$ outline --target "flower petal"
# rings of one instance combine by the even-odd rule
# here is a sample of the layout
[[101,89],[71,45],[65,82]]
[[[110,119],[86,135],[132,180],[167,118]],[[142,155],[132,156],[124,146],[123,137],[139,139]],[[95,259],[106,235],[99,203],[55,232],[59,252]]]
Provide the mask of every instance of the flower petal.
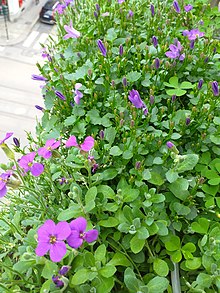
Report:
[[62,221],[64,222],[60,222],[56,225],[54,233],[57,235],[57,239],[60,240],[64,240],[71,234],[71,230],[70,225],[66,222]]
[[68,140],[66,142],[66,147],[68,148],[73,146],[78,147],[78,144],[75,136],[70,136]]
[[50,220],[46,220],[44,224],[39,228],[37,232],[38,234],[38,241],[49,242],[49,237],[52,233],[53,236],[55,229],[56,225],[55,224],[52,220],[48,219]]
[[38,256],[42,256],[44,255],[49,251],[50,247],[50,243],[46,242],[38,242],[37,249],[36,247],[35,252]]
[[7,187],[4,185],[0,190],[0,198],[4,196],[5,196],[5,195],[7,192]]
[[39,155],[46,159],[50,158],[52,156],[52,152],[48,150],[47,149],[46,147],[42,147],[38,149],[38,155]]
[[97,240],[98,236],[98,230],[94,229],[90,230],[85,233],[85,240],[89,243],[93,242],[93,241]]
[[82,237],[81,239],[80,236],[79,231],[73,230],[72,231],[70,235],[67,239],[67,242],[69,246],[75,249],[76,249],[82,245],[83,241]]
[[61,261],[64,256],[66,253],[66,244],[62,241],[55,241],[57,242],[52,245],[51,244],[50,251],[50,257],[53,262],[57,262]]
[[71,220],[70,226],[71,230],[75,230],[79,232],[79,233],[83,233],[86,229],[87,223],[86,219],[82,217],[78,217],[78,218],[72,221]]
[[32,174],[32,175],[37,177],[37,176],[41,175],[44,170],[44,166],[40,163],[34,163],[30,169],[30,171]]
[[94,146],[94,138],[90,136],[86,137],[84,141],[80,146],[83,151],[87,152],[91,150]]

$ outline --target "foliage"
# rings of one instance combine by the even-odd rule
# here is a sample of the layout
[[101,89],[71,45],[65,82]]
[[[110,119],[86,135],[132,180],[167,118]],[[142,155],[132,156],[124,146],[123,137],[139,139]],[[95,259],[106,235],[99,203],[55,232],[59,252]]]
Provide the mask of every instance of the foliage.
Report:
[[[29,137],[30,145],[23,149],[17,145],[13,150],[21,155],[36,151],[35,161],[44,165],[44,172],[39,176],[34,176],[29,172],[25,173],[5,142],[0,145],[10,160],[8,166],[2,165],[3,173],[10,169],[13,173],[7,182],[8,192],[5,198],[9,202],[1,207],[0,231],[1,235],[1,277],[0,288],[5,292],[96,292],[100,293],[107,292],[217,292],[220,288],[220,226],[219,222],[220,212],[219,190],[220,174],[219,146],[220,142],[219,97],[212,92],[212,81],[219,81],[220,50],[218,41],[213,39],[214,24],[219,14],[203,1],[193,1],[193,11],[185,12],[181,1],[181,14],[174,10],[172,1],[125,1],[121,4],[114,0],[102,1],[84,0],[70,3],[57,18],[58,40],[51,39],[50,45],[44,49],[44,65],[37,64],[41,74],[45,79],[42,91],[45,105],[41,122],[37,126],[37,138]],[[69,248],[60,263],[53,263],[47,255],[43,257],[36,256],[37,230],[48,219],[69,222],[80,216],[87,218],[89,229],[96,228],[99,232],[98,240],[92,243],[85,243],[78,249]],[[170,59],[165,54],[176,39],[180,40],[185,56],[184,60]],[[49,139],[59,140],[60,146],[52,150],[52,156],[46,159],[36,154]],[[194,48],[190,48],[190,41],[181,31],[196,28],[206,33],[204,37],[196,38]],[[67,274],[60,277],[64,286],[58,289],[52,278],[57,275],[63,264],[71,267]],[[132,88],[138,91],[144,107],[139,109],[128,97]],[[64,25],[70,25],[71,20],[75,29],[80,33],[80,37],[63,39],[66,33]],[[94,147],[89,151],[83,151],[82,146],[89,135],[95,139]],[[76,146],[66,147],[66,141],[74,135],[78,142]],[[98,39],[102,41],[107,51],[104,55],[97,44]],[[158,40],[158,46],[151,43],[154,35]],[[159,68],[155,66],[155,58],[159,58]],[[77,82],[81,84],[79,95],[76,86]],[[201,79],[205,82],[198,89],[198,83]],[[80,95],[79,104],[74,98]],[[152,15],[152,6],[156,14]],[[123,52],[118,49],[123,45]]]

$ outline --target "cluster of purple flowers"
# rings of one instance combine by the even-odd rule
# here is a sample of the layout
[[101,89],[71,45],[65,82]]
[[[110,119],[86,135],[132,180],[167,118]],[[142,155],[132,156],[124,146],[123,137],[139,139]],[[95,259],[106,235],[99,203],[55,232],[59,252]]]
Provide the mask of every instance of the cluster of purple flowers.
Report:
[[49,251],[50,255],[50,259],[54,262],[60,262],[65,255],[67,250],[65,240],[71,248],[78,249],[85,241],[89,243],[96,241],[98,237],[98,230],[93,229],[86,231],[87,224],[87,220],[83,217],[78,217],[77,219],[73,220],[69,223],[63,221],[56,224],[50,219],[45,222],[37,231],[38,237],[38,244],[35,251],[38,256],[43,256]]
[[169,47],[170,51],[168,51],[164,54],[168,57],[172,59],[180,59],[178,60],[183,61],[185,58],[185,53],[181,54],[181,52],[183,48],[181,45],[181,43],[177,40],[176,39],[173,45],[172,43]]

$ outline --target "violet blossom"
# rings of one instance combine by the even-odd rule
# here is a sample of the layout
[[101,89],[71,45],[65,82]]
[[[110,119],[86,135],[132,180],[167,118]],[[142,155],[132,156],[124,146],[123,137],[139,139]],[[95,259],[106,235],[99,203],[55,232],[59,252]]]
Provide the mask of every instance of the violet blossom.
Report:
[[219,91],[218,82],[217,81],[213,81],[212,84],[212,89],[214,96],[219,96]]
[[6,172],[4,174],[3,172],[0,176],[0,198],[6,195],[7,191],[7,187],[6,185],[11,174]]
[[64,286],[64,282],[61,280],[59,276],[52,276],[52,280],[54,284],[55,284],[57,288],[60,288]]
[[200,37],[203,37],[204,36],[204,32],[200,32],[199,29],[193,29],[189,31],[187,30],[185,30],[182,32],[183,36],[187,36],[190,41],[195,40]]
[[86,219],[82,217],[78,217],[78,218],[70,222],[71,233],[67,238],[67,242],[69,246],[75,249],[76,249],[82,245],[84,241],[88,242],[89,243],[94,242],[98,237],[98,230],[94,229],[90,230],[86,232],[87,222],[87,220]]
[[6,133],[5,137],[1,140],[0,141],[0,145],[4,143],[5,143],[6,140],[10,138],[13,134],[12,132],[8,132],[10,133]]
[[52,152],[55,148],[56,149],[60,146],[60,142],[59,140],[57,141],[54,139],[50,139],[46,142],[45,146],[38,149],[38,155],[42,156],[43,158],[48,159],[52,156]]
[[176,45],[172,44],[169,46],[170,50],[165,53],[166,56],[172,59],[180,59],[178,60],[183,61],[185,58],[185,54],[181,54],[181,52],[183,48],[180,43],[179,41],[175,41]]
[[75,136],[70,136],[68,140],[66,142],[65,146],[68,148],[74,146],[85,152],[89,152],[94,146],[94,142],[95,142],[93,137],[89,136],[85,138],[84,142],[80,145],[77,143],[77,140]]
[[198,83],[198,86],[197,87],[199,91],[202,87],[204,81],[202,80],[204,79],[200,79]]
[[181,12],[179,5],[177,0],[174,0],[173,2],[173,6],[176,12],[179,13]]
[[72,91],[75,93],[74,100],[76,104],[80,104],[80,101],[83,96],[82,92],[79,91],[79,88],[83,85],[80,83],[76,83],[75,86],[75,90]]
[[127,16],[127,18],[132,18],[134,14],[132,10],[129,10]]
[[66,99],[66,98],[60,91],[56,90],[55,91],[55,95],[60,98],[60,99],[65,101]]
[[47,81],[47,78],[43,77],[45,76],[33,74],[32,73],[31,77],[33,80],[42,81]]
[[118,0],[118,3],[121,4],[126,1],[124,0]]
[[124,51],[123,49],[123,45],[121,44],[120,43],[119,50],[119,55],[122,56]]
[[171,142],[169,140],[166,144],[169,149],[173,148],[174,146],[175,145]]
[[158,58],[157,57],[154,61],[154,67],[157,69],[159,69],[160,65],[160,59]]
[[150,8],[152,17],[154,17],[155,13],[155,9],[153,4],[150,4]]
[[44,168],[43,164],[35,162],[34,161],[35,155],[36,157],[36,152],[31,152],[31,153],[24,155],[19,159],[18,163],[20,167],[24,169],[25,173],[26,172],[30,171],[33,176],[37,177],[41,175],[44,170]]
[[152,38],[152,42],[155,48],[158,46],[158,40],[156,36],[153,36]]
[[49,250],[50,254],[50,259],[54,262],[59,262],[63,258],[67,251],[65,241],[71,233],[71,229],[69,224],[66,222],[60,222],[56,225],[53,221],[49,219],[39,228],[37,232],[38,236],[38,243],[37,247],[35,251],[38,256],[44,256]]
[[193,6],[189,4],[188,4],[184,6],[184,10],[187,12],[191,11],[193,8]]
[[66,5],[59,3],[56,8],[55,11],[57,11],[59,15],[62,15],[66,7]]
[[107,51],[102,41],[99,39],[97,42],[97,44],[99,48],[100,51],[105,58],[107,54]]
[[137,108],[145,108],[146,106],[142,100],[141,99],[138,91],[133,89],[129,92],[129,96],[128,97],[132,104]]
[[64,25],[64,28],[67,33],[67,34],[63,36],[64,41],[65,40],[71,38],[79,38],[80,36],[80,32],[73,28],[72,21],[73,20],[70,20],[70,24],[68,25]]

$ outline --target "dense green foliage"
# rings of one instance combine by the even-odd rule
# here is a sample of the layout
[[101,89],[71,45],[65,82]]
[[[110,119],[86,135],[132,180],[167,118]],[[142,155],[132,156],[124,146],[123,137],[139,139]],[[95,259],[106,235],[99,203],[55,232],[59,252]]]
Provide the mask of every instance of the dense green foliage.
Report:
[[[25,176],[5,143],[3,148],[10,159],[9,166],[2,166],[4,172],[16,164],[16,169],[8,182],[9,190],[6,196],[10,203],[1,206],[0,231],[1,263],[0,292],[75,292],[79,293],[134,292],[205,292],[212,293],[220,291],[220,201],[219,194],[220,172],[220,109],[219,96],[212,91],[212,81],[220,81],[220,49],[218,41],[213,38],[213,31],[219,21],[219,12],[200,0],[193,1],[193,10],[186,13],[183,1],[178,1],[182,12],[176,13],[172,1],[153,1],[127,0],[120,4],[115,0],[103,1],[77,0],[74,5],[68,5],[61,15],[57,15],[58,40],[52,40],[46,49],[48,59],[42,65],[38,64],[41,75],[47,79],[42,90],[45,107],[41,123],[37,124],[37,140],[29,136],[30,145],[24,149],[15,146],[14,151],[23,155],[43,147],[48,139],[61,140],[61,146],[53,151],[53,156],[47,160],[37,155],[34,160],[44,164],[44,171],[38,178],[27,172]],[[53,263],[48,256],[36,257],[37,229],[48,219],[68,222],[80,216],[86,217],[90,228],[95,227],[99,232],[99,239],[91,244],[84,243],[78,250],[70,249],[60,263]],[[95,145],[89,154],[76,147],[66,148],[64,143],[71,135],[75,135],[79,144],[88,136],[94,137]],[[165,54],[177,38],[181,44],[184,60],[168,58]],[[57,288],[51,279],[64,264],[72,267],[63,279],[64,288]],[[144,113],[143,108],[136,108],[129,99],[131,89],[137,90],[149,113]],[[205,33],[203,37],[195,38],[194,48],[190,48],[190,41],[181,32],[196,28]],[[63,25],[70,25],[71,19],[76,30],[81,33],[79,38],[62,39],[66,32]],[[83,94],[79,104],[74,103],[75,83],[82,83],[80,90]],[[101,53],[97,45],[98,38],[102,41],[107,51],[106,57]],[[57,97],[56,90],[65,95],[65,100]],[[154,4],[155,16],[151,14],[150,4]],[[158,39],[158,46],[152,43],[153,35]],[[202,78],[204,84],[198,89],[198,83]],[[159,58],[159,66],[155,66],[155,58]],[[119,53],[119,46],[123,45],[123,53]],[[100,7],[99,12],[94,5],[98,2]],[[166,142],[172,142],[174,146],[168,147]]]

